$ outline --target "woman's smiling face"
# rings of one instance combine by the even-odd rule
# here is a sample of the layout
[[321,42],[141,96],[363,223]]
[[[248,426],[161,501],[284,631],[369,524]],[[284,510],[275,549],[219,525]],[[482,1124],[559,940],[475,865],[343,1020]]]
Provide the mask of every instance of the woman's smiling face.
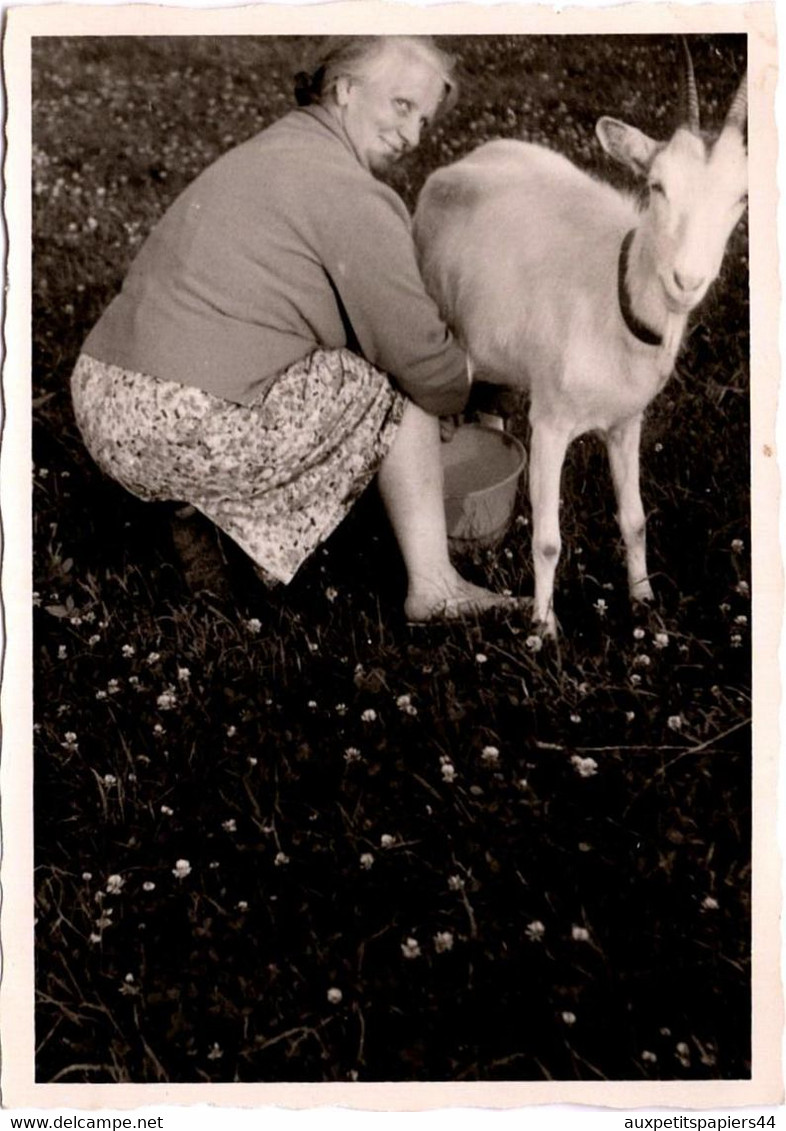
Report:
[[336,83],[335,98],[345,130],[362,165],[371,171],[382,171],[405,152],[412,150],[418,145],[423,127],[430,123],[445,93],[444,77],[426,59],[403,47],[392,45],[377,59],[372,62],[365,77],[341,76]]

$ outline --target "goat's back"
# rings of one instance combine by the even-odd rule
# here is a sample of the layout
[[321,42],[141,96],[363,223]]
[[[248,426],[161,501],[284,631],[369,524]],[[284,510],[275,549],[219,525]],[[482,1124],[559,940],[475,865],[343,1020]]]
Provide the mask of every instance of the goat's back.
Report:
[[[608,185],[589,176],[559,154],[531,143],[503,140],[485,144],[456,163],[436,171],[424,184],[415,213],[414,230],[423,278],[443,317],[469,350],[480,369],[511,379],[525,356],[542,368],[554,355],[554,343],[565,342],[571,320],[593,321],[593,311],[580,309],[591,295],[600,309],[616,301],[616,258],[622,234],[636,222],[633,202]],[[513,380],[527,385],[524,373]]]

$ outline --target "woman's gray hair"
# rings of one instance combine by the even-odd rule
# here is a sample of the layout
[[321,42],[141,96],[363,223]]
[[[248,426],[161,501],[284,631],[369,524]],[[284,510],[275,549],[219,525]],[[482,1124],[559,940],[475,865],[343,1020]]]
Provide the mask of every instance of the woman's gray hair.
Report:
[[313,69],[298,72],[295,77],[295,95],[298,105],[303,106],[322,103],[335,89],[339,78],[344,77],[359,79],[367,77],[378,60],[392,47],[407,51],[435,69],[444,82],[444,95],[437,110],[438,117],[455,104],[457,97],[457,82],[453,72],[454,60],[429,36],[347,36],[329,38],[324,44]]

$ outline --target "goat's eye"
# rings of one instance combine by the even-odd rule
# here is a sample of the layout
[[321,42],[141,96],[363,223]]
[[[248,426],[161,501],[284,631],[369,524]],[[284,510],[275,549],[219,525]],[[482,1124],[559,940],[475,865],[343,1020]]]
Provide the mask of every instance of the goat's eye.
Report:
[[398,110],[401,114],[408,113],[411,107],[411,104],[407,98],[397,98],[394,100],[397,111]]
[[656,181],[649,184],[649,190],[651,194],[659,195],[665,198],[666,194],[663,184]]

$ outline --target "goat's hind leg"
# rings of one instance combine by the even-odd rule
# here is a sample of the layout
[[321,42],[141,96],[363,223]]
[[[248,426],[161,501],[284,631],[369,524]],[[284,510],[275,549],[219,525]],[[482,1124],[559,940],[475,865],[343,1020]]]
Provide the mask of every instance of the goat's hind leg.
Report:
[[554,579],[561,549],[561,540],[559,524],[559,504],[561,473],[570,437],[569,432],[547,421],[532,421],[529,469],[529,489],[532,512],[532,541],[535,582],[533,620],[549,635],[556,635],[556,620],[553,607]]
[[638,415],[609,430],[605,438],[618,507],[618,520],[626,551],[629,590],[632,601],[650,601],[654,596],[649,580],[646,559],[646,520],[640,495],[639,478],[639,454],[642,417]]

